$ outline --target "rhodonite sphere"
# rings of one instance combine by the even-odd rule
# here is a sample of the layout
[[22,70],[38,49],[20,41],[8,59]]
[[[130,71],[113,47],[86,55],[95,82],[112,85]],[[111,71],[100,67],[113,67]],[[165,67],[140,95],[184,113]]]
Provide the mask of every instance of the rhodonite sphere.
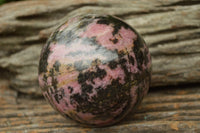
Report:
[[90,15],[76,16],[71,18],[56,29],[52,34],[42,49],[39,64],[39,84],[43,94],[55,110],[56,110],[64,116],[75,120],[81,123],[92,126],[104,126],[113,124],[119,121],[127,115],[132,110],[134,110],[148,92],[151,76],[151,59],[150,54],[145,42],[139,34],[130,26],[118,18],[110,15],[98,15],[92,14]]

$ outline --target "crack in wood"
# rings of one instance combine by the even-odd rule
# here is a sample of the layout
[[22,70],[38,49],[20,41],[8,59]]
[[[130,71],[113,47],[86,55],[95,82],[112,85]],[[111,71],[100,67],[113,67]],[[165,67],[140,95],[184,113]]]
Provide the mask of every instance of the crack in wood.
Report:
[[177,31],[179,31],[190,30],[200,28],[199,26],[184,26],[182,27],[171,27],[170,29],[166,29],[153,32],[150,32],[142,34],[143,35],[145,36],[150,35],[154,35],[161,34],[166,33],[164,34],[173,32]]
[[125,19],[131,16],[146,15],[150,14],[159,13],[167,12],[174,11],[174,9],[157,9],[159,10],[155,9],[156,10],[148,10],[144,11],[146,10],[138,12],[135,11],[129,12],[122,14],[116,14],[114,15],[120,18]]
[[166,5],[162,5],[162,7],[166,7],[175,6],[185,6],[196,5],[200,4],[200,1],[198,0],[184,0],[180,1]]
[[98,3],[87,3],[83,4],[77,4],[68,6],[65,8],[58,9],[56,10],[50,11],[39,13],[33,14],[22,16],[17,16],[16,19],[22,21],[27,21],[38,20],[44,22],[46,20],[48,21],[53,19],[54,20],[60,19],[64,17],[68,14],[73,11],[81,8],[84,7],[88,6],[89,7],[99,7],[97,6],[104,7],[110,7],[110,4]]

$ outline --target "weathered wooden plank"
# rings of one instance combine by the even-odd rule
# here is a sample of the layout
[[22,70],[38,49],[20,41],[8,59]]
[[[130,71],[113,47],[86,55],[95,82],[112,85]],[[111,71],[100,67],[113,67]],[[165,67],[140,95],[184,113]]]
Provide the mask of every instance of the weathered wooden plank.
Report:
[[11,87],[21,92],[36,95],[41,95],[37,82],[37,69],[39,56],[42,45],[50,34],[55,28],[59,24],[71,16],[80,14],[89,13],[109,14],[118,16],[137,29],[144,37],[149,46],[152,57],[153,69],[152,82],[151,86],[158,86],[173,85],[185,83],[195,83],[200,81],[200,39],[200,14],[200,0],[169,0],[165,1],[155,0],[136,0],[132,1],[128,0],[120,1],[122,0],[99,0],[95,1],[91,0],[76,1],[72,0],[65,1],[61,0],[56,1],[50,0],[30,0],[15,3],[11,3],[0,6],[0,58],[0,72],[7,70],[7,75],[11,75]]
[[[112,132],[110,133],[121,132],[125,133],[134,132],[142,133],[145,132],[180,132],[180,133],[184,132],[188,133],[200,131],[200,88],[198,84],[197,86],[179,87],[174,88],[170,87],[163,89],[156,89],[150,90],[150,93],[144,99],[142,103],[139,107],[136,112],[132,112],[121,122],[115,125],[107,127],[101,128],[92,128],[84,127],[70,119],[65,119],[50,107],[43,98],[29,98],[24,95],[19,96],[16,103],[10,103],[10,102],[2,104],[2,99],[0,102],[0,132],[70,132],[75,133],[82,132],[89,133]],[[3,97],[4,100],[8,97]],[[12,97],[16,97],[14,94]]]
[[0,107],[8,104],[12,106],[14,104],[16,104],[17,92],[13,90],[7,88],[9,88],[9,82],[6,80],[4,80],[0,79]]

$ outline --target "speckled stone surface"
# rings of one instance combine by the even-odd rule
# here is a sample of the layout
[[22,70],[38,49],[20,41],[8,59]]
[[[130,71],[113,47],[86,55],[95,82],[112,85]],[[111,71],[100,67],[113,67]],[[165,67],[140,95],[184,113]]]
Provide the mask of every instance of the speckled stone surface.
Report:
[[123,118],[133,109],[139,104],[148,91],[151,77],[151,59],[149,51],[144,41],[138,33],[131,27],[118,18],[108,15],[102,16],[91,14],[92,15],[78,16],[72,18],[57,28],[57,29],[51,36],[42,50],[39,65],[39,84],[45,97],[53,107],[64,116],[71,118],[81,123],[92,126],[104,126],[113,124],[120,121]]

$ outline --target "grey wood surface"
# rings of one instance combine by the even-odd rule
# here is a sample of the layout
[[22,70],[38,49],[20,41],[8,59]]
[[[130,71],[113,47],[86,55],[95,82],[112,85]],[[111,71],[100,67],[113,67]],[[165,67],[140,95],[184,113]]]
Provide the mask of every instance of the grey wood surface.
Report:
[[0,69],[1,77],[11,79],[10,85],[18,91],[32,95],[42,95],[38,87],[37,76],[37,70],[39,57],[41,48],[52,31],[61,23],[71,16],[80,14],[89,13],[109,14],[118,16],[136,29],[144,38],[149,46],[152,57],[153,68],[152,81],[151,87],[170,85],[177,85],[185,83],[195,83],[200,81],[200,0],[105,0],[41,0],[29,0],[25,1],[15,2],[0,6]]

